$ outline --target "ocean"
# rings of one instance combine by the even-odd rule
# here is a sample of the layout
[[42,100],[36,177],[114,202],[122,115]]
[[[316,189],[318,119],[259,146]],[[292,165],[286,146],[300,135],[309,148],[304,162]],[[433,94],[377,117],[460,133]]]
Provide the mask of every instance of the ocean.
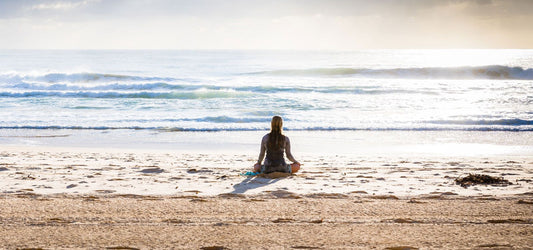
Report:
[[114,50],[0,50],[0,130],[4,135],[19,131],[62,131],[67,134],[100,131],[125,130],[129,133],[176,132],[198,132],[263,131],[269,129],[271,116],[276,115],[284,117],[285,131],[447,131],[478,132],[482,131],[533,132],[533,50],[385,50],[341,51],[216,51]]

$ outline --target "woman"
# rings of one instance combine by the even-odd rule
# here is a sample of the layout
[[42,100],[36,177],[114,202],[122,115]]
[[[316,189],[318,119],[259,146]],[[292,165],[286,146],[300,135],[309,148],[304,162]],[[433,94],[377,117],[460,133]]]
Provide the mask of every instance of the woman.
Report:
[[[274,172],[279,172],[296,173],[300,168],[300,163],[293,158],[290,149],[290,141],[288,137],[282,134],[283,119],[279,116],[273,116],[271,123],[271,132],[265,135],[262,139],[260,152],[258,160],[254,167],[255,172],[269,173]],[[284,152],[288,159],[294,163],[292,164],[286,164],[284,157]],[[266,151],[266,157],[263,165],[260,164],[265,156]]]

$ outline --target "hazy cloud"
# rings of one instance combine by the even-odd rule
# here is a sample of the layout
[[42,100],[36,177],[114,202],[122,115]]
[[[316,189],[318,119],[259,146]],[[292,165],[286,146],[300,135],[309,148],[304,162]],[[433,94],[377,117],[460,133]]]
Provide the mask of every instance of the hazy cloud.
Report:
[[533,0],[394,0],[369,1],[363,0],[140,0],[1,0],[0,5],[0,33],[7,34],[0,41],[0,48],[127,48],[196,49],[201,48],[220,49],[348,49],[371,48],[529,48],[533,46],[533,31],[530,26],[533,21]]
[[41,10],[69,10],[81,7],[94,2],[100,2],[97,0],[85,0],[83,1],[66,1],[50,2],[46,2],[35,4],[31,6],[31,9],[36,10],[34,9]]

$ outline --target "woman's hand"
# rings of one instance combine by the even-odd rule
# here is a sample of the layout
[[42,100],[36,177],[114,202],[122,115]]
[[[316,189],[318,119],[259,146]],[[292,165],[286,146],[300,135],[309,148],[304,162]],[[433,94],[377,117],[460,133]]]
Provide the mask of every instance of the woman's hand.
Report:
[[260,172],[261,168],[261,164],[260,163],[256,163],[254,166],[254,172]]
[[301,164],[299,162],[295,161],[295,162],[291,164],[291,169],[292,171],[290,172],[294,173],[299,172],[297,171],[301,169],[300,168]]

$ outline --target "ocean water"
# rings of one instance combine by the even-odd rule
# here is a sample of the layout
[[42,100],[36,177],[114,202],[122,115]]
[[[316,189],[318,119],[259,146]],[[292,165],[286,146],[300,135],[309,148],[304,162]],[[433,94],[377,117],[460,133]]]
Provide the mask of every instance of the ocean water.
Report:
[[134,131],[261,131],[269,129],[271,116],[280,115],[285,119],[285,129],[289,131],[501,131],[533,131],[533,50],[381,50],[342,52],[322,51],[108,51],[103,50],[63,51],[44,51],[16,50],[0,52],[0,131],[28,129],[43,131],[55,130],[72,131],[124,129]]

